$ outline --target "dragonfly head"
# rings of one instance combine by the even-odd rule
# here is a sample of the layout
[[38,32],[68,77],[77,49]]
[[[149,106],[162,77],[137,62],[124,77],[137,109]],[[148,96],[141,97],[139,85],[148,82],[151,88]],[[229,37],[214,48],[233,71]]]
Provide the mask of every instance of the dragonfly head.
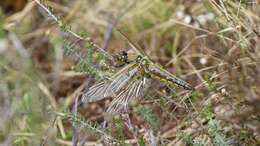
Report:
[[142,58],[139,54],[138,56],[135,52],[132,51],[134,50],[131,50],[127,51],[123,51],[119,53],[116,55],[115,54],[115,58],[116,64],[119,64],[119,66],[123,66],[130,63],[134,61],[139,62],[143,59]]
[[125,64],[129,64],[130,63],[128,57],[128,53],[125,51],[123,51],[121,52],[115,56],[115,59],[117,66],[124,66]]
[[129,63],[128,58],[128,53],[126,51],[122,51],[120,54],[120,58],[119,56],[120,61],[125,63]]

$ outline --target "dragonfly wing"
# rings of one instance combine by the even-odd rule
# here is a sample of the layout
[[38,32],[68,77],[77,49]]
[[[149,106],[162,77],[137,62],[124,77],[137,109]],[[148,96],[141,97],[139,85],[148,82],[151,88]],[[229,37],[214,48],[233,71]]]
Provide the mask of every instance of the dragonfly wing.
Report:
[[139,96],[141,92],[140,92],[143,88],[147,79],[145,78],[141,78],[143,79],[136,80],[134,81],[130,84],[125,89],[121,91],[111,103],[107,110],[108,113],[113,113],[111,114],[119,113],[127,109],[128,103],[132,100]]
[[122,74],[121,74],[117,77],[114,79],[113,80],[109,86],[108,90],[106,90],[105,96],[112,95],[114,94],[112,93],[115,93],[121,90],[121,88],[122,88],[128,83],[130,79],[132,79],[133,76],[137,73],[138,69],[137,67],[134,68],[128,71],[122,72]]
[[130,68],[126,68],[118,74],[113,78],[111,80],[107,79],[94,85],[91,87],[89,89],[86,93],[83,94],[82,98],[82,102],[86,103],[89,102],[94,102],[112,96],[123,88],[135,74],[138,70],[137,71],[137,67],[136,67],[132,69]]
[[110,84],[110,81],[109,80],[105,80],[105,81],[100,82],[96,84],[91,87],[90,87],[88,91],[82,95],[82,102],[85,103],[92,102],[100,100],[104,98],[106,98],[105,94]]
[[186,90],[194,90],[194,89],[190,84],[179,78],[178,78],[164,69],[163,69],[160,67],[156,65],[150,65],[149,68],[150,73],[151,71],[152,77],[153,77],[157,78],[158,80],[158,78],[164,80],[166,80],[168,82],[177,84],[177,85],[182,87]]

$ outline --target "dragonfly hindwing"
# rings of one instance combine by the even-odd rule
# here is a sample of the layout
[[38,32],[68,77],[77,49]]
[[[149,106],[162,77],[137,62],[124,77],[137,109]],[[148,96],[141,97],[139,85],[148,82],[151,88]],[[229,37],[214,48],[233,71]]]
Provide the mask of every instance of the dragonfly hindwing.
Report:
[[[83,94],[82,98],[82,102],[85,103],[90,102],[94,102],[108,97],[113,96],[123,88],[136,73],[138,71],[137,67],[133,68],[131,67],[125,69],[119,74],[118,74],[114,77],[111,78],[113,79],[107,79],[92,86],[87,92]],[[130,69],[132,70],[127,70]]]
[[126,85],[129,81],[137,72],[138,71],[137,68],[135,68],[133,69],[128,71],[114,79],[110,84],[109,87],[104,96],[108,96],[113,95],[113,94],[119,92],[117,91],[121,91],[119,90]]
[[123,89],[115,98],[111,103],[107,110],[107,112],[112,113],[116,113],[124,111],[128,110],[127,109],[128,103],[132,100],[136,98],[140,95],[141,91],[141,89],[143,89],[145,85],[145,83],[147,79],[144,77],[141,78],[133,81],[126,87],[128,88]]

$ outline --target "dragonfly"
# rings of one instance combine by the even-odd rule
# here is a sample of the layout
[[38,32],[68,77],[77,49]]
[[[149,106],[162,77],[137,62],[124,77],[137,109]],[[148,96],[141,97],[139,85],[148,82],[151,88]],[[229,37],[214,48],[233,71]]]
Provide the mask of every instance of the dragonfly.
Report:
[[168,85],[177,85],[182,87],[186,90],[194,90],[194,88],[188,83],[172,74],[159,65],[153,62],[144,52],[119,30],[117,30],[119,33],[125,40],[128,44],[130,46],[131,50],[127,52],[124,51],[120,54],[116,56],[116,60],[120,61],[122,67],[119,71],[110,77],[103,80],[91,86],[87,92],[83,93],[82,98],[83,103],[95,102],[101,100],[105,98],[114,97],[106,111],[109,113],[120,113],[126,111],[130,102],[140,96],[143,90],[147,84],[149,79],[153,79],[158,80]]

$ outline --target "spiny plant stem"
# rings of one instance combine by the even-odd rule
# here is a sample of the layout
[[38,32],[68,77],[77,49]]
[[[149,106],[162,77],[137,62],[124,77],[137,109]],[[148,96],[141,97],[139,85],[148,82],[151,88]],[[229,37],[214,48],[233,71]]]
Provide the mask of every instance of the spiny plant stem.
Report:
[[[93,47],[92,45],[87,43],[85,46],[85,47],[87,50],[87,54],[83,54],[85,53],[81,51],[83,50],[76,45],[77,41],[73,42],[69,41],[71,40],[64,39],[63,42],[63,46],[65,55],[72,57],[73,60],[77,62],[76,65],[76,70],[81,72],[97,76],[103,78],[107,76],[106,73],[106,71],[104,71],[101,69],[102,67],[107,69],[108,70],[108,74],[113,72],[113,70],[109,65],[104,62],[104,58],[102,56],[103,54],[99,52],[94,52]],[[93,65],[97,64],[95,62],[98,62],[98,64],[96,67]]]
[[62,117],[63,119],[67,119],[72,122],[73,126],[78,126],[82,128],[85,128],[94,132],[95,133],[97,133],[103,136],[107,139],[114,143],[114,142],[117,143],[121,143],[121,140],[115,138],[111,136],[104,131],[100,129],[99,129],[97,124],[90,121],[87,121],[83,118],[78,115],[73,114],[69,113],[65,113],[55,112],[55,113],[58,117]]
[[70,27],[69,27],[62,22],[62,20],[61,20],[53,14],[52,10],[43,4],[44,2],[44,0],[34,0],[39,6],[45,10],[50,17],[52,17],[52,18],[57,24],[64,32],[68,32],[69,33],[75,37],[81,40],[84,40],[90,43],[91,44],[101,52],[106,55],[109,59],[113,60],[113,57],[100,47],[98,45],[91,41],[91,38],[87,37],[84,37],[84,38],[71,30]]

